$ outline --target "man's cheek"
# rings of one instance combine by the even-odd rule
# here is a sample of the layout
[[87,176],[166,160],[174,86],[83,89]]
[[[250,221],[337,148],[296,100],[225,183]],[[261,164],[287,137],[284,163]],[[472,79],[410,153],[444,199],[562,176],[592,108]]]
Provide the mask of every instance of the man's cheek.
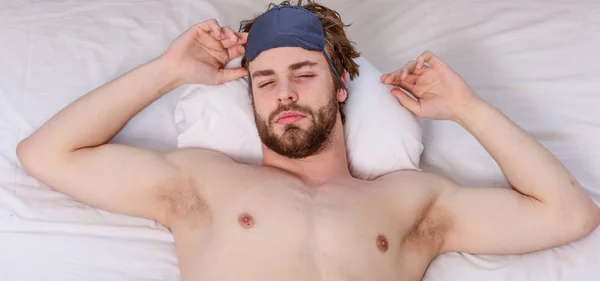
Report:
[[255,103],[254,106],[254,111],[257,116],[266,121],[268,121],[268,117],[271,112],[266,109],[265,106],[259,103]]

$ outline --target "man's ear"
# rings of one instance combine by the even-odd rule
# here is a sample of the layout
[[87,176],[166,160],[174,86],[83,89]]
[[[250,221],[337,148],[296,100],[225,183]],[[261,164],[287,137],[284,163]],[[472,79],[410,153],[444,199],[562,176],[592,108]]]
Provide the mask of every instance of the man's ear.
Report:
[[346,70],[343,70],[342,74],[341,75],[341,80],[345,87],[341,87],[337,92],[337,98],[338,102],[344,102],[347,98],[348,94],[345,88],[347,88]]

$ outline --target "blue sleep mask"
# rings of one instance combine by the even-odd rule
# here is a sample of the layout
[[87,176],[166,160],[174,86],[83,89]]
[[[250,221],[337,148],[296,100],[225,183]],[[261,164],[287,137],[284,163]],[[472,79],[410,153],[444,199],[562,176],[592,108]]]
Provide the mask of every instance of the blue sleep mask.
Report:
[[284,47],[299,47],[311,51],[318,51],[322,52],[340,84],[347,91],[345,86],[331,60],[325,51],[325,34],[321,22],[318,17],[309,11],[299,6],[282,6],[268,11],[257,18],[249,31],[246,47],[246,52],[245,57],[248,62],[252,61],[262,52],[273,48]]

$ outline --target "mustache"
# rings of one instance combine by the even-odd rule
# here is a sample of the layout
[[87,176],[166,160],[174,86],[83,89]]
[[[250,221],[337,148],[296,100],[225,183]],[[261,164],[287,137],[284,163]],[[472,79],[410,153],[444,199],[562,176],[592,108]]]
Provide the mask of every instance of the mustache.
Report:
[[313,116],[313,113],[311,109],[307,107],[295,104],[289,104],[285,105],[280,105],[275,111],[270,114],[269,119],[273,123],[274,119],[278,117],[278,115],[285,111],[293,111],[301,113],[306,115]]

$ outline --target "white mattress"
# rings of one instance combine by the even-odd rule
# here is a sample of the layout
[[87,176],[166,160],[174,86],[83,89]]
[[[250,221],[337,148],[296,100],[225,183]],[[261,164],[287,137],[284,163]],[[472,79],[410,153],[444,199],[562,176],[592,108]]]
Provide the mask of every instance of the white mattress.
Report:
[[[237,28],[239,21],[265,9],[267,1],[228,0],[117,1],[1,0],[0,5],[0,280],[179,280],[179,273],[171,235],[165,228],[149,220],[114,214],[92,208],[51,190],[26,175],[17,163],[15,145],[68,103],[90,90],[161,53],[178,34],[194,23],[215,17],[223,24]],[[600,198],[600,57],[597,52],[600,41],[600,2],[589,0],[573,2],[556,0],[504,1],[340,1],[322,1],[339,11],[344,19],[354,24],[347,30],[362,54],[383,71],[394,70],[427,49],[435,52],[460,73],[479,95],[496,106],[519,125],[533,134],[569,168],[598,203]],[[455,253],[443,255],[432,263],[423,280],[600,280],[600,229],[586,238],[565,246],[520,256],[477,256]],[[443,174],[465,185],[507,185],[498,167],[470,135],[456,124],[439,121],[423,121],[425,149],[422,160],[422,169]],[[175,148],[176,130],[173,121],[174,104],[180,92],[176,90],[159,100],[131,121],[114,141],[161,150]]]

